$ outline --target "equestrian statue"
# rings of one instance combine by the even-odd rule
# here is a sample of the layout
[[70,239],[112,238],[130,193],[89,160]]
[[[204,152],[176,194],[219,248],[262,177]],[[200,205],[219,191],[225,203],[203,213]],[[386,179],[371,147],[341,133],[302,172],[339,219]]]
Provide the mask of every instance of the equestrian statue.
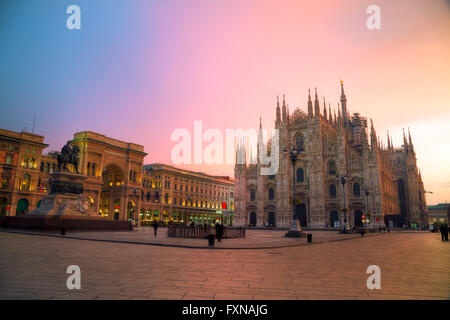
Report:
[[[57,153],[58,169],[59,172],[64,171],[68,171],[67,167],[66,166],[68,163],[73,165],[75,170],[78,175],[79,173],[78,168],[79,158],[79,154],[80,150],[78,146],[71,147],[71,146],[68,141],[63,147],[60,153]],[[62,170],[61,169],[61,165],[63,165]]]

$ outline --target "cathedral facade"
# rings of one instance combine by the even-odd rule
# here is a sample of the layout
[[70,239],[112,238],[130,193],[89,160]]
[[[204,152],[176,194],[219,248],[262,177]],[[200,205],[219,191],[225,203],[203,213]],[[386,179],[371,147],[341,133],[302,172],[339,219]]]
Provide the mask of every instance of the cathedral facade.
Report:
[[[347,99],[341,82],[340,106],[337,113],[332,114],[330,106],[326,106],[325,99],[321,108],[316,89],[314,100],[308,95],[308,109],[307,113],[298,108],[291,114],[283,96],[282,106],[277,99],[275,127],[278,131],[279,141],[279,169],[275,175],[261,175],[260,170],[263,166],[259,160],[235,164],[235,223],[242,226],[277,227],[289,227],[294,217],[300,221],[301,226],[318,228],[333,227],[341,227],[345,224],[349,227],[366,227],[377,228],[385,226],[396,227],[408,226],[419,227],[427,225],[427,217],[424,185],[416,163],[416,157],[410,133],[408,138],[403,132],[403,145],[395,148],[388,134],[386,146],[377,136],[372,120],[368,123],[367,118],[361,116],[357,113],[350,114],[347,108]],[[298,157],[294,163],[290,158],[290,152],[295,147]],[[238,151],[245,152],[245,145],[238,145]],[[270,141],[267,145],[266,151],[270,154]]]

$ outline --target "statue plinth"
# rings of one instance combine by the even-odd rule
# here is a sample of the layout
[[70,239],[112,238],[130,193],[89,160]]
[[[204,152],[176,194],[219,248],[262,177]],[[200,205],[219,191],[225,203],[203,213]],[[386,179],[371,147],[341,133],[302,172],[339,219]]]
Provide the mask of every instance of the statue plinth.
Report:
[[289,230],[285,235],[285,237],[296,237],[300,238],[302,237],[306,237],[306,236],[302,231],[300,225],[300,221],[297,219],[293,219]]
[[57,172],[51,174],[50,190],[50,194],[42,199],[40,207],[30,212],[29,215],[54,216],[77,216],[81,217],[92,216],[97,216],[90,208],[90,199],[84,195],[84,181],[87,176],[66,172]]

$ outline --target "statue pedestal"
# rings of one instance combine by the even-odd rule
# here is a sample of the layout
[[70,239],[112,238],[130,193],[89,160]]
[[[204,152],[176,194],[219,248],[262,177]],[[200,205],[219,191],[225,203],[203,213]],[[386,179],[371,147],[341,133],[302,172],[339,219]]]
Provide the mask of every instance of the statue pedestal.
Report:
[[41,200],[41,206],[28,214],[31,216],[39,215],[44,216],[73,216],[84,217],[89,216],[101,218],[90,209],[90,199],[83,194],[84,190],[84,181],[87,176],[64,172],[51,173],[51,189],[50,194]]
[[296,237],[300,238],[302,237],[306,237],[306,236],[302,231],[300,225],[300,221],[297,219],[293,219],[289,230],[285,235],[285,237]]

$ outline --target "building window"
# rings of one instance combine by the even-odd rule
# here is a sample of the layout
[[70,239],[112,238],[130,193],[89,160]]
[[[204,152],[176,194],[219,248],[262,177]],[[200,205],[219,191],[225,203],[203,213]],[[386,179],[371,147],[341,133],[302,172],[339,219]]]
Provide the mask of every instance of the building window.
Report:
[[24,191],[30,191],[31,182],[30,184],[31,176],[29,174],[25,174],[23,177],[22,184],[20,189]]
[[7,155],[6,158],[6,163],[7,165],[11,165],[12,163],[12,157],[14,156],[10,155]]
[[297,182],[304,182],[304,172],[303,168],[298,168],[297,171],[296,175],[297,177]]
[[353,192],[355,196],[360,196],[360,184],[358,183],[354,183],[353,186]]
[[330,188],[330,197],[332,198],[336,198],[336,186],[335,184],[331,184],[329,190]]
[[304,151],[304,139],[302,135],[301,134],[297,136],[296,141],[296,146],[298,153],[301,153],[299,152]]
[[330,160],[328,163],[328,174],[331,175],[336,175],[337,172],[336,163],[334,160]]
[[255,189],[252,188],[250,191],[250,195],[251,201],[255,201],[256,195]]
[[22,167],[26,168],[28,165],[28,157],[26,156],[24,156],[22,163]]
[[164,197],[165,201],[165,203],[168,203],[169,201],[169,195],[167,192]]
[[268,192],[269,200],[273,200],[274,198],[274,190],[273,188],[269,188]]

